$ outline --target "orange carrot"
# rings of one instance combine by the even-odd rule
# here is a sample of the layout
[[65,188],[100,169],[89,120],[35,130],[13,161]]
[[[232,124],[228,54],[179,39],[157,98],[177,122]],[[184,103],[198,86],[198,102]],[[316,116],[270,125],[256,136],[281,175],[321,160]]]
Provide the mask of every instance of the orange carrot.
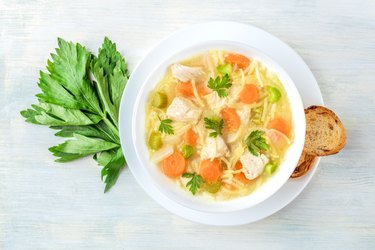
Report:
[[203,178],[205,181],[210,182],[217,181],[221,175],[222,174],[222,170],[221,163],[219,159],[215,158],[215,159],[211,161],[208,159],[202,161],[200,165],[200,174]]
[[245,69],[250,63],[250,59],[240,54],[230,54],[225,58],[225,62],[228,63],[235,65],[237,65],[238,68]]
[[243,87],[243,88],[239,95],[239,99],[242,103],[251,104],[257,101],[259,97],[259,92],[255,84],[245,84]]
[[177,85],[177,92],[181,95],[187,97],[193,97],[194,95],[192,84],[189,82],[179,82]]
[[268,123],[267,128],[272,129],[278,130],[279,131],[287,136],[289,136],[290,130],[290,126],[289,122],[284,119],[280,117],[279,117],[272,120]]
[[240,126],[241,122],[240,118],[234,108],[225,108],[220,111],[221,115],[224,121],[225,127],[227,130],[233,132],[233,131],[237,131]]
[[[245,184],[247,184],[251,182],[250,180],[246,178],[245,174],[241,172],[242,173],[235,174],[234,177],[238,180]],[[236,171],[237,170],[242,169],[242,163],[239,161],[238,161],[235,166]]]
[[192,128],[189,128],[185,133],[183,137],[184,141],[187,145],[195,146],[197,142],[198,137],[197,135]]
[[166,158],[164,159],[162,169],[165,175],[166,175],[171,178],[176,178],[180,176],[185,172],[186,168],[186,161],[182,154],[178,151],[174,151],[174,153]]
[[[177,90],[178,94],[183,96],[186,97],[194,97],[194,92],[192,84],[189,82],[179,82],[177,85]],[[203,84],[198,84],[197,87],[197,91],[199,96],[203,96],[207,94],[207,90]]]
[[266,131],[267,138],[268,137],[272,143],[272,145],[276,147],[277,148],[285,148],[290,142],[288,137],[283,133],[275,129],[270,129]]

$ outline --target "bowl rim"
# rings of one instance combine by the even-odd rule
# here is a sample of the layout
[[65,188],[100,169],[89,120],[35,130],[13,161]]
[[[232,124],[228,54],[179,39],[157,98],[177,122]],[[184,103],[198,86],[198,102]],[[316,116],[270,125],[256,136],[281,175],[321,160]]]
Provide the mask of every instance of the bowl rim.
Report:
[[[279,184],[277,188],[274,188],[272,192],[269,192],[267,196],[257,202],[249,203],[245,205],[235,208],[230,208],[220,209],[213,211],[212,209],[198,208],[195,206],[190,206],[180,202],[180,204],[191,209],[204,211],[207,212],[224,212],[235,211],[248,208],[257,204],[263,201],[269,197],[282,187],[282,186],[288,179],[293,170],[288,171],[287,177],[284,176],[282,183]],[[289,82],[292,83],[287,85],[293,88],[297,95],[294,94],[294,98],[298,99],[296,102],[298,103],[299,109],[303,113],[303,107],[301,98],[295,85],[292,78],[288,74],[276,61],[269,56],[257,49],[252,46],[245,46],[262,53],[268,57],[272,60],[273,64],[278,66],[281,71],[289,78]],[[303,115],[303,118],[301,122],[303,126],[303,132],[299,132],[299,137],[296,131],[295,134],[295,140],[293,144],[295,144],[297,138],[303,138],[302,142],[304,139],[305,120]],[[142,63],[148,63],[145,60],[149,54],[155,50],[159,45],[163,43],[163,41],[160,43],[144,57],[134,70],[134,72],[140,67],[142,66]],[[295,163],[297,163],[300,154],[301,154],[303,146],[303,142],[302,145],[298,145],[298,157],[294,157],[295,159]],[[120,130],[122,130],[121,117],[123,114],[124,105],[121,102],[120,119]],[[166,195],[163,190],[159,190],[160,192],[173,202],[179,202],[174,199],[171,199],[170,196]],[[131,166],[129,167],[140,185],[143,181],[138,179]],[[284,88],[288,95],[290,102],[290,90],[288,91],[285,85],[285,81],[282,81]],[[223,202],[226,204],[235,203],[233,202],[242,198],[238,198],[236,199]],[[145,91],[140,91],[137,96],[135,103],[138,103],[139,96]],[[211,41],[206,41],[206,43],[218,42],[218,40],[209,40]],[[136,128],[134,123],[136,119],[132,119],[132,127]],[[134,118],[134,113],[137,114],[137,109],[133,110],[132,118]],[[141,88],[145,85],[148,80],[147,78],[142,84]],[[235,42],[228,40],[225,41],[225,42],[234,44]],[[221,202],[215,201],[214,203],[218,205],[222,205]],[[137,157],[141,163],[143,163],[138,153]],[[136,152],[138,148],[137,145],[133,143]],[[130,83],[133,80],[132,75],[129,80]],[[252,194],[244,196],[244,198],[252,196]],[[170,57],[164,60],[166,61],[170,61]],[[159,82],[157,81],[153,81],[155,82],[153,87]],[[133,129],[131,135],[135,136]],[[148,74],[149,78],[152,74],[152,72]],[[144,120],[142,123],[142,127],[144,127]],[[191,56],[192,56],[198,53],[192,53]],[[294,120],[295,115],[292,110]],[[156,68],[160,68],[160,65],[156,67]],[[123,136],[121,136],[121,140],[123,140]],[[266,183],[261,186],[267,185]],[[233,48],[232,51],[236,51]],[[263,60],[260,62],[264,63]],[[194,47],[193,45],[189,47]],[[277,72],[278,76],[280,74]],[[124,90],[127,91],[127,88]],[[145,140],[142,142],[145,143]]]

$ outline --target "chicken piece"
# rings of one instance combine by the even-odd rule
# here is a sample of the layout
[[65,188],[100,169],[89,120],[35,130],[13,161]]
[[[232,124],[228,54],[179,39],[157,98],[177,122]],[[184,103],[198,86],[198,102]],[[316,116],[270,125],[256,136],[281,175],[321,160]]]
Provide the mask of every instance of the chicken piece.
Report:
[[172,102],[168,108],[166,112],[167,116],[176,121],[189,122],[189,121],[196,122],[198,121],[201,115],[202,111],[201,109],[196,106],[193,102],[183,97],[175,97]]
[[171,67],[172,73],[174,77],[178,80],[182,82],[187,82],[192,80],[201,78],[204,74],[204,73],[200,67],[192,67],[186,66],[179,64],[173,64]]
[[221,136],[217,136],[216,138],[211,137],[207,137],[206,141],[201,151],[201,158],[202,160],[207,159],[211,159],[224,156],[228,154],[228,148]]
[[249,122],[251,111],[251,109],[249,105],[243,105],[242,107],[237,109],[236,111],[241,120],[242,125],[243,124],[247,124]]
[[204,98],[206,102],[210,108],[212,110],[217,114],[219,114],[222,108],[226,105],[227,101],[227,99],[226,97],[222,98],[219,97],[216,91],[213,92],[204,96]]
[[247,179],[251,180],[256,178],[262,174],[265,166],[269,161],[269,160],[264,154],[260,154],[260,156],[255,156],[248,151],[247,151],[240,157],[240,161],[242,164],[243,168],[243,172],[245,175]]

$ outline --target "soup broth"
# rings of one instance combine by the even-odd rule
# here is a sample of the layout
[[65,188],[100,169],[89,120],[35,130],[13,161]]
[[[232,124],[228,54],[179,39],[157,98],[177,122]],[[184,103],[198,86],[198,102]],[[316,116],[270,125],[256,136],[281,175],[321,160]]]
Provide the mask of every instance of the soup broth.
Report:
[[231,52],[220,50],[213,50],[192,57],[186,60],[170,65],[162,78],[150,94],[146,107],[145,136],[150,155],[150,160],[165,174],[166,178],[176,182],[176,188],[182,188],[196,196],[209,197],[215,200],[226,200],[248,195],[274,175],[284,156],[294,139],[291,110],[287,95],[278,76],[255,59]]

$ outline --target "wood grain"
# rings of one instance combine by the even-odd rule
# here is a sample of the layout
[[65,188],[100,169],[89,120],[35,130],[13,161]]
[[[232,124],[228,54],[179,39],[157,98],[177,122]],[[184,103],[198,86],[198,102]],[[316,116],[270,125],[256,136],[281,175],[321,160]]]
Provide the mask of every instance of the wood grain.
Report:
[[[375,0],[312,1],[203,1],[89,1],[10,1],[0,0],[0,249],[231,249],[375,249],[375,172],[374,167],[375,129],[374,81],[375,67]],[[116,42],[128,61],[132,69],[150,47],[175,30],[191,24],[215,20],[228,20],[248,23],[271,32],[293,47],[307,62],[317,79],[327,106],[337,112],[347,129],[347,146],[340,154],[324,158],[316,175],[302,194],[292,203],[276,214],[257,223],[236,227],[214,227],[195,224],[170,214],[149,198],[137,184],[128,169],[122,173],[116,186],[110,193],[104,195],[98,167],[91,158],[67,164],[56,164],[46,148],[61,141],[47,128],[26,124],[18,112],[34,102],[38,89],[36,85],[39,70],[43,69],[58,36],[83,43],[90,49],[96,49],[106,35]]]

